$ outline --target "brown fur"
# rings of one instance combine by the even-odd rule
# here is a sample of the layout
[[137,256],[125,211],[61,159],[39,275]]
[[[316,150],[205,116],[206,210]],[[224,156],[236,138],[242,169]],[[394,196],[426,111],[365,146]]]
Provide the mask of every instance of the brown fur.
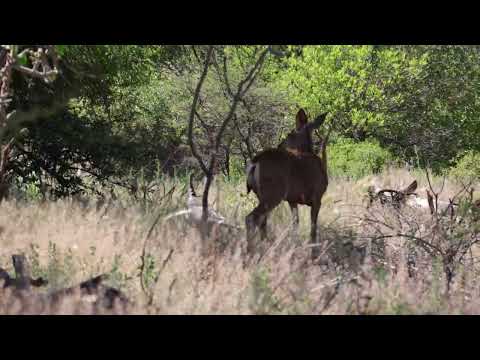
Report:
[[[282,201],[288,202],[295,217],[295,222],[298,226],[298,205],[306,205],[311,207],[311,242],[316,243],[316,233],[318,213],[321,206],[321,200],[328,186],[328,180],[326,164],[326,141],[323,142],[322,151],[322,158],[315,155],[311,149],[311,132],[323,123],[326,114],[322,114],[313,123],[308,123],[304,111],[300,109],[296,121],[296,130],[292,131],[284,142],[276,149],[268,149],[254,157],[247,170],[247,191],[253,191],[259,200],[259,204],[246,218],[248,251],[252,252],[254,247],[253,240],[254,236],[253,232],[256,227],[260,227],[262,239],[266,236],[266,224],[268,213],[272,210]],[[316,257],[318,248],[314,247],[312,256]]]

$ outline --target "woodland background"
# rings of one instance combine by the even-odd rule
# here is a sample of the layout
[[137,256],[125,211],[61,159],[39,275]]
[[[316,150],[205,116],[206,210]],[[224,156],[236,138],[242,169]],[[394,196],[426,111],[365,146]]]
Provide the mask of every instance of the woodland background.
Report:
[[[1,92],[0,97],[0,266],[11,272],[10,257],[13,252],[26,252],[34,273],[48,278],[50,288],[64,286],[101,272],[110,272],[113,283],[139,302],[136,312],[158,313],[479,313],[476,252],[477,224],[465,207],[463,225],[445,225],[442,219],[409,208],[400,214],[380,207],[366,210],[362,202],[369,184],[401,189],[417,178],[420,187],[436,186],[442,199],[452,199],[464,189],[477,186],[480,168],[480,46],[389,45],[241,46],[175,45],[0,45]],[[342,248],[324,257],[337,264],[325,271],[316,266],[301,267],[301,242],[284,241],[286,224],[291,220],[287,207],[276,210],[271,230],[279,244],[255,265],[243,267],[239,251],[217,253],[206,259],[198,254],[199,235],[185,222],[155,224],[159,218],[185,207],[190,173],[198,181],[206,175],[212,187],[207,201],[233,225],[243,227],[244,217],[256,204],[255,196],[245,194],[245,166],[258,151],[277,146],[294,125],[295,113],[303,107],[312,118],[324,111],[329,115],[314,140],[317,146],[328,129],[332,129],[327,149],[330,183],[320,215],[322,239]],[[378,257],[372,249],[355,271],[349,266],[357,248],[371,248],[381,236],[388,239]],[[240,248],[243,232],[221,236],[220,241]],[[302,234],[307,238],[308,216],[301,211]],[[416,277],[405,270],[415,252]],[[4,313],[24,312],[10,305],[2,304]],[[419,238],[432,245],[441,237],[439,248],[420,245]],[[76,312],[76,301],[61,311]],[[143,240],[148,232],[151,239],[146,251]],[[457,258],[449,259],[450,248],[457,249]]]

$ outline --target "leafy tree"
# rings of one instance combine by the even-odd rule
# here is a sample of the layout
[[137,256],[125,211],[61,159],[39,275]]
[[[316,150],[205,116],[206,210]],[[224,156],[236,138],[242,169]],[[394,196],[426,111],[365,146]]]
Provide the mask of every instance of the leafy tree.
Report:
[[[161,97],[155,97],[161,87],[161,74],[178,56],[180,68],[184,49],[180,46],[59,46],[61,75],[54,84],[49,85],[38,81],[15,77],[11,83],[15,91],[11,107],[27,112],[36,107],[51,107],[58,104],[55,111],[45,116],[37,116],[25,126],[29,130],[24,143],[15,144],[16,154],[10,170],[18,185],[39,184],[48,185],[55,195],[65,195],[92,188],[90,181],[103,183],[108,180],[126,186],[125,180],[129,172],[147,166],[151,176],[156,168],[156,160],[164,161],[169,151],[179,143],[177,134],[166,123],[168,109]],[[85,176],[79,176],[78,168],[85,174],[89,174],[91,179],[87,182]]]
[[478,138],[474,135],[478,130],[478,100],[479,68],[478,46],[345,46],[303,46],[301,53],[293,52],[285,60],[276,82],[290,94],[296,103],[314,112],[326,110],[332,114],[332,122],[339,135],[361,141],[371,138],[379,140],[382,145],[389,148],[397,157],[409,160],[418,154],[423,166],[428,164],[437,168],[447,166],[456,153],[465,149],[478,149]]

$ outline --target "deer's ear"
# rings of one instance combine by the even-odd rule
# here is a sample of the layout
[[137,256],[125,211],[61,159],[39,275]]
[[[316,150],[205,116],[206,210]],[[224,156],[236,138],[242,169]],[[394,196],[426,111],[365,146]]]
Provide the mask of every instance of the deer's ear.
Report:
[[407,194],[412,193],[417,189],[417,182],[415,179],[403,192]]
[[300,109],[297,114],[296,117],[296,130],[298,130],[300,129],[307,124],[308,121],[307,116],[304,110],[302,109]]
[[324,122],[328,113],[324,113],[320,115],[311,123],[311,126],[312,130],[315,129],[319,128]]

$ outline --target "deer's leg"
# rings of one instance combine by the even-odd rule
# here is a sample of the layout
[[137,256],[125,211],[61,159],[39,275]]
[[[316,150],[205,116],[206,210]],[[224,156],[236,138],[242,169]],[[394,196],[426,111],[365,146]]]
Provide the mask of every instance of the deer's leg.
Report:
[[268,213],[278,205],[281,201],[281,199],[277,199],[268,203],[261,202],[246,218],[247,238],[247,252],[252,253],[255,246],[254,241],[256,233],[256,228],[259,227],[262,233],[262,241],[265,234],[266,236],[266,231],[267,217]]
[[289,202],[290,209],[292,213],[293,217],[293,222],[295,230],[296,231],[297,231],[299,223],[298,205],[294,203]]
[[268,214],[266,214],[264,215],[259,227],[260,229],[260,236],[262,241],[264,241],[266,239],[267,235],[267,220]]
[[247,236],[246,235],[247,241],[247,253],[251,253],[253,251],[254,245],[254,239],[256,227],[255,214],[255,210],[257,209],[256,207],[253,211],[246,216],[245,221]]
[[268,211],[268,207],[265,204],[261,203],[246,217],[247,239],[247,253],[253,253],[255,246],[255,242],[256,230],[260,226],[262,241],[266,227],[266,220]]
[[312,259],[315,260],[320,254],[320,250],[318,246],[319,242],[317,240],[317,221],[321,203],[317,204],[313,204],[311,208],[311,245],[317,245],[312,248]]
[[298,205],[295,203],[293,203],[289,202],[290,209],[292,213],[293,217],[293,231],[294,237],[297,237],[298,235],[299,222]]

